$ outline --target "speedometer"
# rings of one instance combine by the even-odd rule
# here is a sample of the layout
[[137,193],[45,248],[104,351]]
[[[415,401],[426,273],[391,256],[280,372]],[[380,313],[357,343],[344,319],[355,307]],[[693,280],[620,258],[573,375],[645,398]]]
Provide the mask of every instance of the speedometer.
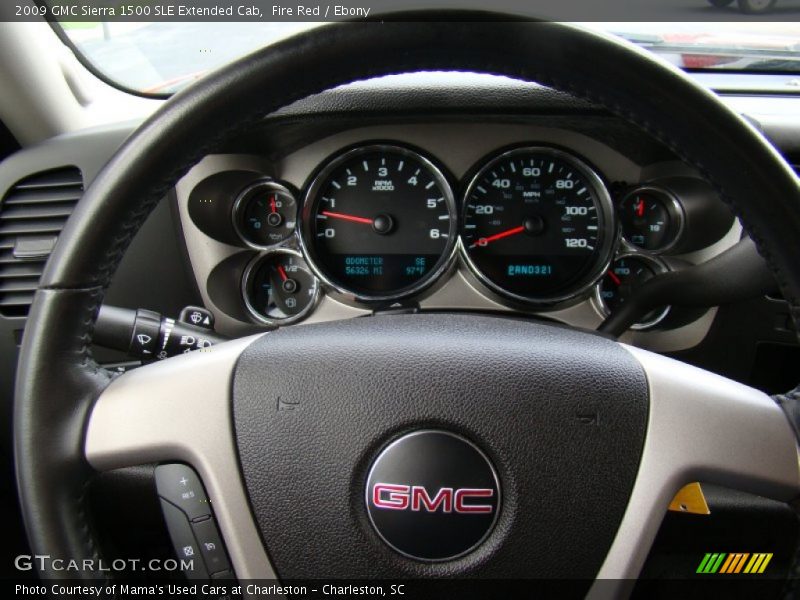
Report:
[[456,212],[453,194],[443,174],[431,161],[415,151],[401,146],[380,144],[364,146],[347,151],[330,161],[313,180],[307,191],[302,212],[302,242],[309,264],[321,280],[330,288],[364,302],[393,300],[417,293],[431,283],[450,263],[457,236]]
[[465,260],[479,279],[494,291],[514,300],[532,304],[552,304],[567,300],[587,291],[603,272],[610,259],[614,240],[612,205],[608,192],[599,176],[581,160],[563,151],[545,147],[527,147],[512,150],[490,159],[477,173],[465,193],[461,241]]

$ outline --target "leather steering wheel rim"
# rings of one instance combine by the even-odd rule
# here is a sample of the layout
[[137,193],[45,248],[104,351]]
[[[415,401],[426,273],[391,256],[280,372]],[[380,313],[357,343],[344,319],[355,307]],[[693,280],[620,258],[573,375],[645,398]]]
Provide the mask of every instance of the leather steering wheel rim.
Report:
[[[315,93],[356,80],[416,70],[471,70],[533,81],[591,101],[647,131],[707,177],[743,223],[774,272],[796,321],[800,314],[800,226],[800,187],[793,171],[754,127],[678,70],[627,43],[567,25],[529,22],[490,13],[437,13],[436,20],[421,22],[350,23],[328,26],[288,39],[230,64],[170,99],[124,143],[86,192],[53,252],[31,309],[19,358],[14,423],[16,464],[21,505],[32,552],[79,559],[97,559],[97,543],[83,504],[84,491],[94,472],[83,454],[87,419],[94,402],[112,379],[89,355],[93,326],[103,295],[128,244],[152,209],[199,158],[273,111]],[[76,573],[45,571],[44,577],[76,577]],[[92,577],[97,573],[81,572],[79,576]]]

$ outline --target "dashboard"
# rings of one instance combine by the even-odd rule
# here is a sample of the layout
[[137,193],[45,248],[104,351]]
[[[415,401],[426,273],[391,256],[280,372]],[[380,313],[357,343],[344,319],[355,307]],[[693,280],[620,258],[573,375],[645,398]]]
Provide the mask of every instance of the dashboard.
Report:
[[[707,261],[740,241],[743,230],[699,173],[650,136],[601,109],[541,86],[477,74],[415,73],[351,84],[304,100],[271,115],[201,157],[166,194],[134,239],[106,294],[103,304],[130,309],[145,309],[176,318],[188,305],[208,308],[220,336],[233,338],[287,326],[368,316],[381,311],[469,312],[546,320],[594,331],[635,286],[660,269],[677,270]],[[787,306],[780,297],[764,296],[709,308],[661,307],[622,336],[625,343],[661,352],[775,393],[787,388],[797,345]],[[4,237],[10,249],[30,237],[38,241],[44,226],[56,236],[76,200],[139,122],[131,121],[70,133],[20,151],[0,162],[2,205],[14,206],[14,229]],[[362,175],[350,206],[324,210],[374,220],[383,211],[396,222],[387,234],[376,233],[372,225],[339,219],[309,219],[322,214],[311,186],[328,182],[346,183],[333,164],[350,152],[385,145],[418,155],[434,167],[442,194],[417,198],[398,183],[396,191],[374,191]],[[38,259],[0,264],[0,352],[11,359],[0,363],[7,399],[28,307],[46,258],[46,247]],[[796,98],[726,94],[721,99],[756,123],[793,164],[800,160],[800,131]],[[545,179],[519,170],[543,168],[514,162],[515,177],[507,177],[491,163],[511,151],[516,162],[531,150],[565,157],[564,167],[591,184],[578,200],[556,182],[570,178]],[[129,365],[129,355],[95,344],[93,354],[104,365]],[[398,197],[402,210],[369,211],[359,198]],[[376,259],[399,259],[400,281],[375,276]],[[35,203],[53,197],[66,212],[43,223]],[[541,219],[542,232],[520,232],[481,242],[524,225],[532,218]],[[386,157],[394,185],[399,158],[375,155],[372,171]],[[421,226],[405,222],[408,204],[422,215]],[[595,231],[587,215],[594,206],[605,218]],[[343,279],[335,261],[348,261],[359,261]],[[450,197],[444,210],[427,208],[427,200]],[[437,263],[419,255],[425,235]],[[281,223],[268,225],[273,193]],[[264,223],[258,233],[246,225],[248,218]],[[556,286],[555,270],[573,275]],[[278,266],[294,281],[286,291]],[[313,237],[329,228],[335,229],[334,238]],[[401,252],[395,237],[412,240]],[[728,350],[734,343],[743,350],[733,355]],[[431,229],[439,229],[439,241],[431,239]],[[547,188],[557,197],[547,205]],[[562,261],[572,256],[577,266]]]
[[[384,310],[475,310],[535,315],[594,330],[636,287],[658,273],[702,262],[734,244],[742,235],[737,221],[705,180],[679,160],[654,160],[642,165],[601,139],[564,128],[518,123],[460,121],[449,123],[414,122],[350,128],[303,145],[278,159],[256,154],[219,154],[205,157],[177,185],[177,201],[190,260],[205,304],[217,314],[217,328],[233,336],[246,330],[358,316]],[[652,349],[675,351],[694,345],[705,335],[715,310],[689,311],[664,306],[645,317],[628,337]]]

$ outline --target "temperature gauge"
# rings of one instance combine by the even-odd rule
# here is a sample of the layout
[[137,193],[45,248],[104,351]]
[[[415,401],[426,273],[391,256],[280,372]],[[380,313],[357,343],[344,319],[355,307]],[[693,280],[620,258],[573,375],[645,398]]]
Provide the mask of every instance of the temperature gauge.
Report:
[[[620,307],[636,288],[658,274],[666,271],[667,267],[659,260],[649,256],[628,254],[620,256],[614,260],[597,286],[595,298],[603,314],[607,316]],[[670,307],[655,309],[643,317],[642,321],[632,326],[632,329],[641,330],[650,328],[661,322],[669,312]]]
[[273,181],[259,181],[240,193],[233,206],[233,223],[235,231],[248,246],[258,249],[266,249],[281,243],[290,237],[295,230],[297,209],[295,197],[288,188]]
[[243,276],[242,289],[245,304],[250,315],[259,322],[271,325],[286,325],[303,319],[315,306],[319,297],[319,286],[317,280],[308,269],[300,254],[293,250],[280,249],[257,257],[248,265]]
[[628,243],[641,249],[656,252],[664,252],[674,247],[678,241],[683,229],[683,209],[674,196],[662,189],[654,187],[640,187],[625,196],[619,205],[618,212],[623,236]]

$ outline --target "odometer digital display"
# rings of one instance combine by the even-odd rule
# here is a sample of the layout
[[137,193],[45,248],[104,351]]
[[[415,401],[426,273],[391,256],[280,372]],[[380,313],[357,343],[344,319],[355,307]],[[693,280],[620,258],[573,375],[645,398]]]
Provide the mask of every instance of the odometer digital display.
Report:
[[538,147],[515,149],[488,160],[473,179],[465,195],[461,241],[466,260],[478,277],[491,288],[503,295],[519,301],[536,304],[552,304],[575,296],[586,290],[600,276],[609,260],[613,244],[613,224],[611,199],[599,176],[576,157],[556,149]]
[[315,178],[307,191],[302,213],[304,246],[310,263],[322,280],[335,289],[364,301],[391,300],[418,292],[446,267],[453,250],[457,234],[455,203],[451,189],[441,171],[429,160],[412,150],[394,145],[370,145],[347,151],[330,161]]

